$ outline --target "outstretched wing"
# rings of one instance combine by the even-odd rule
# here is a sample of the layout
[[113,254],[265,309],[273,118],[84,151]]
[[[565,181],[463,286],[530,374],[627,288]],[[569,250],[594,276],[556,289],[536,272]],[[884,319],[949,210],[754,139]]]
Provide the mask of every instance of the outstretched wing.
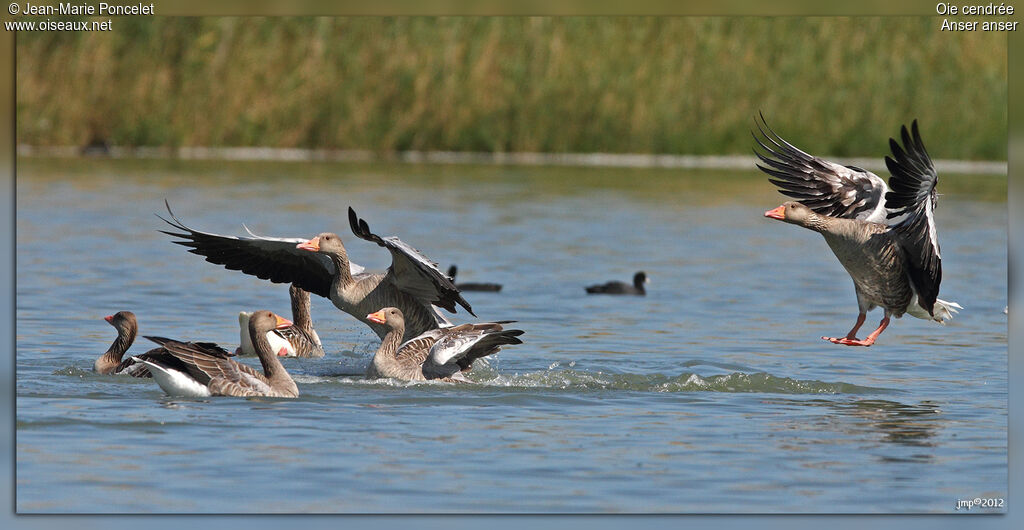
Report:
[[903,218],[891,227],[899,240],[909,267],[910,280],[918,296],[918,303],[931,315],[937,298],[941,279],[941,259],[934,218],[934,211],[937,201],[937,175],[933,163],[923,145],[915,119],[909,132],[906,126],[901,127],[902,146],[894,139],[890,139],[891,157],[886,156],[885,161],[891,175],[889,182],[891,191],[886,194],[886,204],[889,210],[888,218]]
[[[165,200],[172,221],[157,215],[162,220],[181,232],[159,231],[180,239],[174,243],[190,248],[189,252],[206,257],[206,261],[277,283],[293,283],[305,290],[327,298],[335,271],[334,263],[324,255],[297,249],[296,245],[308,240],[300,238],[282,238],[257,236],[249,232],[249,236],[227,236],[204,232],[187,227],[173,213]],[[354,269],[363,270],[358,265]]]
[[366,221],[359,218],[351,207],[348,209],[350,223],[353,233],[362,239],[373,242],[389,250],[392,256],[392,264],[388,271],[388,279],[399,289],[428,305],[432,304],[454,313],[458,304],[475,316],[470,305],[462,296],[452,281],[437,268],[437,264],[412,247],[395,237],[381,237],[371,232]]
[[502,325],[513,321],[500,321],[471,324],[465,324],[446,329],[439,330],[440,337],[430,349],[428,360],[432,363],[438,365],[444,365],[452,362],[456,363],[463,369],[468,369],[475,359],[494,353],[503,345],[518,344],[522,342],[517,337],[525,332],[521,330],[505,330]]
[[883,180],[875,174],[854,166],[843,166],[806,153],[775,134],[760,115],[761,123],[756,123],[763,140],[752,131],[752,135],[763,153],[755,148],[754,152],[761,162],[757,167],[772,177],[769,181],[780,188],[780,193],[795,199],[820,214],[837,217],[884,223],[886,210],[885,197],[888,188]]

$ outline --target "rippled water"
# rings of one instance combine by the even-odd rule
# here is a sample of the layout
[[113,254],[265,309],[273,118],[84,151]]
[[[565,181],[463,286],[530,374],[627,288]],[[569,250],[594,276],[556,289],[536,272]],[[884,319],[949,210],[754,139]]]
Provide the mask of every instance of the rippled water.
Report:
[[[944,263],[942,297],[966,308],[946,327],[908,317],[894,322],[872,349],[846,348],[825,343],[817,337],[846,333],[857,315],[852,284],[817,234],[761,217],[783,199],[755,173],[532,168],[22,160],[17,185],[17,509],[21,512],[671,512],[955,512],[956,500],[1007,495],[1007,302],[1005,178],[944,176],[938,216]],[[375,335],[323,299],[314,299],[314,320],[328,353],[324,359],[287,361],[303,396],[295,400],[217,398],[189,401],[165,397],[152,381],[92,374],[90,365],[116,335],[101,317],[126,308],[138,314],[142,333],[237,345],[237,311],[267,308],[288,314],[287,289],[206,263],[158,233],[164,197],[187,225],[220,233],[240,233],[242,222],[257,233],[309,237],[324,229],[341,233],[355,262],[383,269],[390,259],[384,250],[348,235],[345,208],[350,205],[381,235],[396,234],[442,264],[460,266],[460,280],[504,283],[502,293],[465,293],[481,319],[517,319],[525,341],[473,369],[474,386],[366,381],[361,375],[377,345]],[[641,268],[651,277],[648,297],[587,296],[583,285],[630,277]]]

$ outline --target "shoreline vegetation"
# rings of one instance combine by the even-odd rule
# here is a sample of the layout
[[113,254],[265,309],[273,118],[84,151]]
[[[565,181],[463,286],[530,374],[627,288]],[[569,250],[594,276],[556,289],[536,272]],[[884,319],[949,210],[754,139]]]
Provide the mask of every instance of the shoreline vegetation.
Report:
[[264,147],[309,152],[366,153],[378,159],[407,157],[403,153],[467,153],[479,160],[594,156],[751,155],[753,119],[760,110],[777,133],[810,153],[839,158],[862,158],[880,163],[899,127],[917,118],[931,156],[942,160],[1005,161],[1007,156],[1007,47],[1005,33],[941,33],[934,17],[289,17],[126,17],[109,32],[19,32],[16,52],[17,142],[34,153],[93,145],[129,151]]

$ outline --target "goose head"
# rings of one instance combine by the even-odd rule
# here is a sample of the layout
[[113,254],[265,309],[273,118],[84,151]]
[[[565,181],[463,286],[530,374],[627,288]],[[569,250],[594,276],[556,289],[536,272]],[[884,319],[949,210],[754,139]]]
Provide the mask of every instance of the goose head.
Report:
[[282,329],[292,325],[292,322],[268,310],[262,310],[252,313],[249,319],[249,326],[250,336],[255,337],[263,335],[274,329]]
[[788,201],[771,210],[765,212],[763,216],[802,226],[807,226],[808,224],[816,214],[808,207],[801,203],[794,201]]
[[127,311],[121,311],[111,315],[104,317],[104,320],[111,324],[118,332],[119,334],[125,334],[132,330],[137,329],[137,321],[134,313]]
[[365,317],[372,322],[386,325],[392,329],[396,329],[400,327],[404,327],[404,316],[400,309],[392,307],[385,307],[374,313],[369,314]]
[[339,236],[336,234],[328,232],[323,232],[307,242],[297,244],[296,248],[309,251],[332,255],[347,256],[346,250]]

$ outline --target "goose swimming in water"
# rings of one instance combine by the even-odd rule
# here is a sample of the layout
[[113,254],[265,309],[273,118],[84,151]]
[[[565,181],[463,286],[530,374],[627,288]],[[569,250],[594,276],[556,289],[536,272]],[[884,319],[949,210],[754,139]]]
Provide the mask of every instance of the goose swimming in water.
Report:
[[[134,342],[137,335],[138,326],[135,314],[129,311],[121,311],[115,314],[103,318],[118,330],[118,336],[108,350],[94,362],[94,370],[99,373],[104,374],[129,375],[135,377],[147,378],[152,376],[149,369],[138,360],[156,358],[167,352],[161,347],[152,349],[142,354],[123,359],[124,355]],[[231,354],[212,343],[202,342],[189,342],[188,345],[192,347],[217,350],[226,356]]]
[[259,396],[292,398],[300,395],[297,386],[272,349],[266,337],[268,331],[293,325],[290,321],[268,311],[256,311],[249,320],[249,328],[253,345],[263,368],[262,372],[231,359],[228,352],[211,343],[185,343],[160,337],[145,337],[161,345],[159,354],[133,357],[136,361],[146,366],[161,389],[171,396],[191,397],[226,396],[249,397]]
[[[765,153],[754,150],[762,163],[757,165],[784,194],[795,199],[766,212],[764,216],[818,231],[854,281],[859,311],[856,323],[845,337],[821,337],[835,344],[870,347],[890,323],[891,317],[900,318],[904,313],[941,323],[952,318],[961,305],[937,298],[942,275],[940,254],[934,215],[937,198],[936,186],[938,178],[933,163],[923,145],[916,119],[909,128],[901,127],[902,146],[894,139],[890,139],[891,157],[887,156],[885,162],[891,174],[888,185],[875,174],[854,166],[843,166],[808,154],[779,137],[765,124],[757,124],[763,140],[754,134],[755,140]],[[863,340],[855,337],[866,318],[866,313],[876,307],[883,307],[884,315],[878,327]]]
[[522,344],[518,336],[524,334],[522,330],[502,328],[508,321],[469,324],[430,330],[408,341],[403,341],[405,321],[400,309],[388,307],[367,315],[368,319],[386,326],[389,330],[375,354],[367,373],[370,378],[384,377],[410,381],[436,380],[465,382],[469,380],[461,373],[469,370],[476,359],[495,353],[504,345]]
[[[318,358],[324,356],[324,351],[318,335],[313,328],[310,313],[310,297],[309,293],[293,285],[289,288],[292,310],[292,317],[293,325],[282,329],[274,329],[267,332],[267,338],[272,350],[282,357],[309,357]],[[255,351],[251,341],[248,325],[252,312],[239,312],[240,345],[236,353],[242,355],[255,355]]]
[[94,363],[94,371],[101,374],[118,374],[131,375],[139,377],[149,377],[148,373],[143,366],[135,364],[132,360],[123,361],[123,356],[132,345],[137,335],[138,327],[136,316],[131,311],[120,311],[114,314],[104,317],[105,321],[112,325],[117,331],[117,337],[105,353],[96,359]]

